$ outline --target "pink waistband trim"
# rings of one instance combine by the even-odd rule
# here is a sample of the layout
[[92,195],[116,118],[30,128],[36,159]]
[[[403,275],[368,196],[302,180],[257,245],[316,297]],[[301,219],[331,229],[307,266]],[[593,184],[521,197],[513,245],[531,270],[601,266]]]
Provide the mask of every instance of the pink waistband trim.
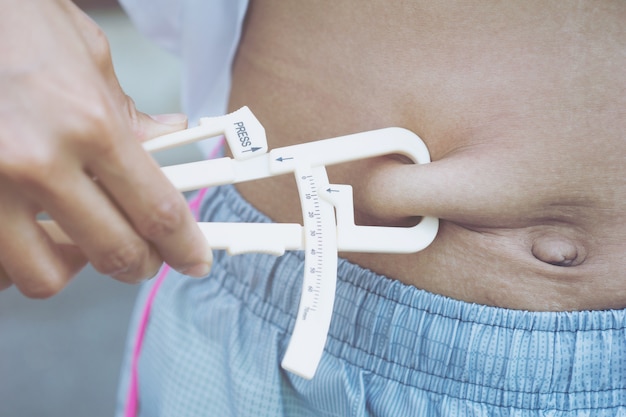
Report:
[[[150,316],[152,305],[161,285],[171,268],[169,265],[164,265],[157,276],[145,303],[139,322],[131,359],[130,380],[124,417],[136,417],[138,409],[138,363],[145,334]],[[208,189],[202,189],[194,199],[189,202],[189,206],[196,218],[200,203],[205,194]]]
[[[134,347],[132,352],[130,370],[130,378],[124,415],[126,417],[136,417],[139,407],[139,394],[138,365],[145,333],[147,328],[151,312],[153,302],[157,295],[161,285],[171,268],[167,265],[164,265],[157,276],[144,305],[141,315],[137,330]],[[195,218],[198,219],[200,205],[208,189],[202,189],[198,193],[188,204]],[[208,159],[215,158],[222,150],[224,143],[223,137],[211,153]]]

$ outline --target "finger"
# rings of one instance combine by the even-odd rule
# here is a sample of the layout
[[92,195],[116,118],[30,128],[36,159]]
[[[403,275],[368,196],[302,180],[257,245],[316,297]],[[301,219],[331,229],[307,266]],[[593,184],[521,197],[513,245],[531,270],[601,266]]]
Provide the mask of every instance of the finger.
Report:
[[154,115],[148,115],[137,110],[134,102],[131,97],[125,94],[122,89],[117,78],[113,72],[109,72],[108,77],[108,82],[110,86],[110,91],[117,91],[118,104],[119,108],[125,110],[124,115],[129,122],[131,130],[136,138],[141,142],[160,136],[175,132],[186,128],[188,123],[187,115],[180,113],[174,113]]
[[45,232],[36,225],[33,213],[25,204],[16,204],[15,199],[10,203],[1,205],[0,213],[1,217],[8,220],[3,224],[3,231],[0,235],[0,263],[3,267],[0,271],[0,287],[5,288],[12,282],[26,296],[34,298],[47,298],[57,293],[64,288],[67,284],[86,263],[86,259],[76,247],[61,247],[52,243]]
[[141,142],[160,136],[175,132],[186,128],[188,121],[186,114],[177,113],[153,115],[148,115],[136,110],[134,103],[130,97],[126,96],[124,106],[126,107],[134,136]]
[[[126,218],[101,187],[85,174],[71,176],[67,174],[57,183],[63,186],[53,185],[49,192],[40,197],[40,201],[50,215],[87,257],[97,271],[124,282],[136,282],[153,276],[162,263],[160,256],[151,245],[140,237]],[[69,199],[66,192],[69,188],[74,195],[80,195],[79,199]]]
[[[130,220],[139,235],[151,242],[164,261],[177,270],[191,276],[205,276],[209,271],[212,260],[212,253],[204,236],[200,231],[183,197],[166,178],[156,163],[137,142],[125,140],[115,137],[111,141],[108,149],[90,163],[90,171],[98,177],[100,182]],[[151,117],[135,110],[133,101],[126,97],[125,103],[135,136],[143,140],[182,129],[187,125],[187,117],[181,114],[163,115]]]
[[204,236],[198,227],[181,193],[176,190],[162,172],[154,160],[135,142],[127,141],[115,148],[104,158],[94,161],[92,169],[106,189],[120,205],[140,235],[152,243],[164,260],[175,269],[192,276],[203,276],[207,274],[212,261],[212,253]]
[[[22,268],[18,271],[11,269],[11,278],[16,287],[25,295],[30,298],[48,298],[55,295],[66,287],[71,281],[87,264],[87,259],[76,246],[66,245],[57,245],[49,241],[41,245],[42,250],[36,249],[31,247],[31,251],[30,255],[36,256],[35,251],[40,253],[39,258],[37,260],[37,265],[31,265],[27,268]],[[41,239],[47,239],[47,237],[42,236]]]

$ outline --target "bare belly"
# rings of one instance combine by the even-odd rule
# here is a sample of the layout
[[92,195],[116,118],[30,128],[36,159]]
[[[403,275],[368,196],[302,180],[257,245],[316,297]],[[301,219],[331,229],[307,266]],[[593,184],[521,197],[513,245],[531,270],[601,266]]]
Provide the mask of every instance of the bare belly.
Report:
[[[400,126],[416,132],[428,145],[433,161],[426,170],[388,156],[334,167],[328,171],[332,182],[354,185],[356,218],[360,224],[409,225],[421,214],[441,217],[441,229],[434,243],[421,253],[402,255],[345,253],[341,255],[369,269],[416,287],[466,301],[509,308],[535,310],[574,310],[626,307],[626,97],[626,39],[624,2],[597,2],[594,11],[527,3],[516,6],[492,4],[466,6],[463,2],[447,10],[436,2],[413,2],[396,7],[385,1],[368,2],[368,8],[355,1],[286,2],[279,0],[252,1],[235,65],[230,108],[248,105],[265,126],[271,148],[390,126]],[[301,222],[295,181],[288,176],[237,186],[245,198],[277,222]],[[284,198],[271,198],[279,192]]]

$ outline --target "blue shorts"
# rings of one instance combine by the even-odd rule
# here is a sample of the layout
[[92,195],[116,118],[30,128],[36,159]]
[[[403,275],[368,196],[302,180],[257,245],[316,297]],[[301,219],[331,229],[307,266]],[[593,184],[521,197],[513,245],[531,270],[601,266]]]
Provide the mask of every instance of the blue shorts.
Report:
[[[200,280],[169,273],[156,295],[137,364],[139,416],[239,416],[447,416],[626,416],[626,310],[561,313],[515,311],[467,303],[428,293],[372,273],[346,261],[339,261],[336,301],[329,336],[320,366],[313,380],[306,381],[283,370],[280,365],[294,325],[303,273],[303,253],[291,251],[281,257],[257,254],[230,256],[217,251],[211,276]],[[211,189],[204,198],[199,213],[201,221],[268,222],[267,218],[242,199],[232,186]],[[138,319],[134,319],[121,385],[118,416],[122,416],[127,399],[129,370]],[[138,300],[138,311],[142,310],[152,284],[147,284]]]

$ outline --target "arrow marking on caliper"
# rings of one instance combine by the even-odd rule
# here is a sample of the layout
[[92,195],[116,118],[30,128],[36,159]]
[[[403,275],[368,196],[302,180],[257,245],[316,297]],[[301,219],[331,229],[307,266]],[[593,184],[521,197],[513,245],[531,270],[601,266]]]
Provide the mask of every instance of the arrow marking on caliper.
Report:
[[253,147],[250,149],[242,151],[243,152],[255,152],[263,148],[261,147]]

